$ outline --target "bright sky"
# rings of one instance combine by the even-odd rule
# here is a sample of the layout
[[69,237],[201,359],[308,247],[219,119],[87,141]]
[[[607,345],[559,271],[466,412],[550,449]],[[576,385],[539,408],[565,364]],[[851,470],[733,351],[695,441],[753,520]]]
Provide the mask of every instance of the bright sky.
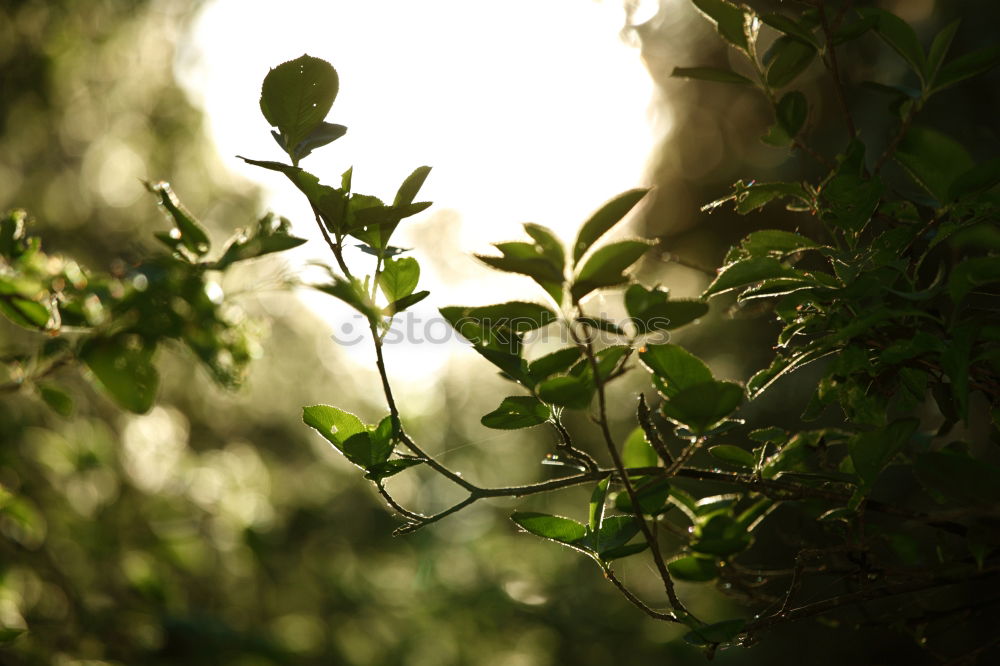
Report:
[[[457,219],[448,238],[466,253],[490,251],[489,243],[522,238],[521,222],[533,221],[553,227],[568,243],[587,216],[609,197],[645,182],[645,169],[654,141],[651,118],[653,87],[637,50],[620,39],[625,12],[617,0],[508,0],[504,2],[437,0],[210,0],[202,11],[178,61],[178,77],[207,114],[212,139],[229,167],[266,189],[268,207],[294,221],[296,234],[319,239],[307,206],[282,176],[242,164],[235,154],[264,159],[283,159],[258,108],[260,85],[269,68],[305,53],[331,61],[340,74],[340,92],[328,120],[348,126],[348,135],[306,159],[301,165],[328,183],[338,183],[340,173],[354,165],[354,190],[391,199],[401,180],[420,164],[434,167],[419,198],[436,202],[430,210],[403,222],[393,243],[413,248],[424,269],[420,285],[433,293],[416,311],[426,318],[439,306],[486,304],[510,299],[511,288],[523,294],[530,281],[489,272],[468,256],[437,272],[425,257],[444,244],[442,218]],[[415,374],[425,374],[448,356],[443,350],[422,350],[423,363],[406,363]],[[332,327],[340,327],[351,316],[324,296],[317,303]],[[296,261],[323,257],[321,243],[310,241]],[[437,247],[425,247],[430,237]]]

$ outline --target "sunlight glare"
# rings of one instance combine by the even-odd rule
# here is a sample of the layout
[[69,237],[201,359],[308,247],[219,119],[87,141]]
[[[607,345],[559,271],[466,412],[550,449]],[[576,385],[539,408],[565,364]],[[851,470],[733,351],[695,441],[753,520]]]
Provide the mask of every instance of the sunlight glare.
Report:
[[[649,112],[654,88],[636,50],[619,37],[625,15],[621,3],[565,0],[476,3],[458,0],[382,0],[350,1],[288,0],[279,5],[261,0],[211,0],[202,10],[178,56],[177,74],[194,102],[206,110],[210,134],[226,166],[264,188],[267,206],[294,221],[296,233],[319,241],[308,207],[281,177],[241,163],[235,154],[264,159],[282,159],[257,108],[261,81],[270,67],[305,53],[331,61],[340,73],[340,93],[328,120],[349,126],[345,138],[307,158],[303,166],[331,184],[353,164],[355,190],[391,199],[401,180],[419,164],[435,167],[419,198],[434,201],[436,206],[402,224],[394,244],[415,247],[408,226],[423,240],[449,230],[456,235],[434,246],[414,249],[422,267],[421,288],[431,289],[432,297],[416,308],[417,315],[431,317],[437,306],[454,303],[485,304],[509,297],[512,288],[523,292],[531,283],[525,278],[493,274],[468,256],[451,261],[450,272],[439,270],[441,247],[452,246],[465,253],[490,251],[489,243],[523,237],[520,222],[534,221],[554,228],[569,244],[580,224],[603,202],[623,190],[643,184],[646,164],[654,141]],[[407,360],[414,377],[430,375],[458,345],[438,346]],[[311,294],[307,299],[333,328],[344,322],[351,313],[325,296]],[[309,242],[294,259],[324,259],[322,242]],[[460,224],[443,224],[449,215]]]

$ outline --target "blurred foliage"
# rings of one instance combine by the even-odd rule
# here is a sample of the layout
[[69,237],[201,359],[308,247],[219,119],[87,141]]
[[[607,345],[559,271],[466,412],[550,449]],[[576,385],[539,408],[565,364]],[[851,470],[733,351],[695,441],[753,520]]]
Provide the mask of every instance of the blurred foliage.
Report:
[[[188,351],[168,340],[157,357],[159,400],[146,414],[124,414],[68,366],[55,368],[36,392],[4,393],[0,413],[0,662],[14,664],[126,663],[131,664],[598,664],[615,659],[701,663],[700,655],[677,640],[683,632],[645,617],[622,600],[585,559],[511,533],[505,499],[474,507],[403,539],[388,536],[397,522],[371,499],[329,445],[305,432],[293,416],[302,405],[332,400],[372,422],[386,414],[378,398],[357,387],[375,385],[346,368],[311,315],[274,288],[288,286],[283,264],[262,258],[247,271],[233,265],[220,286],[228,302],[235,296],[261,353],[240,393],[219,393]],[[151,234],[164,226],[141,182],[166,177],[216,242],[260,218],[255,192],[225,174],[206,146],[199,117],[172,79],[172,45],[195,5],[163,1],[99,0],[82,11],[72,2],[15,0],[0,7],[0,210],[25,207],[39,220],[26,233],[41,238],[45,250],[127,287],[141,262],[162,247]],[[713,29],[684,4],[667,2],[656,20],[634,29],[652,73],[668,94],[672,128],[658,168],[658,192],[644,216],[650,235],[663,237],[663,254],[713,266],[758,221],[717,209],[706,221],[696,210],[738,179],[777,179],[812,168],[808,161],[757,141],[770,119],[769,105],[745,91],[669,80],[669,73],[680,63],[726,65],[729,55],[709,37]],[[477,416],[495,409],[501,381],[455,367],[423,401],[427,410],[403,414],[415,438],[482,483],[534,479],[551,439],[534,434],[510,444],[485,441]],[[913,642],[877,628],[852,628],[849,642],[833,627],[799,623],[746,654],[719,652],[719,662],[801,662],[782,642],[810,643],[816,663],[921,662],[928,658]],[[770,361],[771,322],[710,316],[694,333],[676,337],[706,358],[718,376],[744,378]],[[923,122],[955,136],[979,158],[996,154],[996,72],[949,90],[947,104],[932,99],[922,111]],[[951,50],[958,55],[994,42],[994,2],[916,2],[924,11],[909,17],[924,44],[953,19],[964,16]],[[868,33],[841,55],[844,79],[913,85],[905,63]],[[796,81],[812,98],[817,148],[835,149],[841,140],[834,94],[815,65]],[[459,496],[421,467],[386,482],[397,498],[444,510]],[[894,120],[879,92],[863,91],[848,99],[862,132],[880,136]],[[709,281],[685,266],[647,262],[642,273],[684,295],[696,295]],[[756,409],[780,426],[801,393],[795,382],[774,388]],[[736,608],[698,593],[703,583],[678,584],[699,615],[728,618]],[[538,498],[531,507],[551,514],[574,511],[590,497],[589,489],[555,499]],[[661,592],[643,567],[627,568],[625,577],[645,599]],[[4,354],[37,339],[3,320],[0,335]],[[312,148],[299,137],[276,122],[282,146],[300,160]],[[812,520],[787,516],[781,526],[786,534],[812,529]],[[771,207],[767,226],[793,229],[793,218]],[[585,418],[569,417],[566,424],[589,450]],[[46,280],[66,270],[69,261],[37,267]],[[618,431],[633,405],[611,406]],[[210,310],[200,283],[191,298]],[[901,14],[910,2],[886,3]]]

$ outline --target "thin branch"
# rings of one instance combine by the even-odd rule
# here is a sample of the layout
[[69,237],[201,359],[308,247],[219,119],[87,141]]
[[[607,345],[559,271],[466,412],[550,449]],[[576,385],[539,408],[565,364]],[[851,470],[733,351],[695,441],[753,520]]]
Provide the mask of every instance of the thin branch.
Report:
[[444,510],[436,514],[430,516],[422,517],[417,521],[408,523],[398,528],[394,532],[395,535],[402,535],[411,533],[461,510],[478,500],[479,496],[471,493],[467,498]]
[[663,463],[669,467],[673,462],[673,458],[654,423],[652,422],[650,411],[646,403],[644,394],[640,394],[637,409],[637,419],[648,441]]
[[765,617],[749,624],[743,632],[749,636],[756,632],[781,624],[819,615],[842,607],[860,604],[872,600],[931,589],[939,587],[967,582],[995,575],[1000,571],[1000,566],[994,566],[975,572],[953,573],[918,582],[883,586],[856,591],[809,604],[781,613]]
[[[466,480],[459,474],[449,469],[420,448],[408,435],[403,428],[397,406],[392,391],[383,357],[382,342],[375,323],[369,320],[369,326],[376,354],[376,363],[383,389],[395,435],[412,452],[423,459],[427,465],[443,476],[470,492],[479,489],[475,485]],[[343,241],[338,237],[336,243],[332,240],[323,223],[318,209],[312,205],[315,219],[323,237],[334,256],[345,277],[350,280],[353,276],[343,257]]]
[[640,599],[633,593],[619,580],[610,567],[604,569],[605,576],[626,598],[630,602],[648,615],[659,620],[671,622],[680,622],[677,616],[671,613],[666,613],[653,609]]
[[803,141],[797,138],[793,138],[793,146],[801,151],[810,157],[822,166],[826,168],[831,168],[835,165],[832,162],[809,146]]
[[411,522],[420,522],[429,517],[412,512],[401,506],[388,492],[380,480],[374,483],[379,493],[393,509]]
[[835,90],[843,115],[847,131],[852,140],[858,134],[847,102],[836,54],[836,48],[833,42],[831,28],[825,12],[824,3],[821,1],[816,3],[825,39],[828,66],[833,77],[835,85]]
[[675,459],[671,465],[667,468],[665,473],[668,477],[676,475],[687,461],[696,453],[707,440],[707,437],[696,437],[689,445],[685,447]]
[[890,141],[877,161],[873,169],[873,174],[877,174],[884,165],[895,153],[901,141],[907,133],[914,118],[922,105],[918,101],[914,101],[902,121],[899,130]]
[[658,243],[659,257],[663,262],[674,263],[698,271],[710,277],[715,278],[718,274],[716,270],[707,266],[701,264],[684,258],[661,248],[666,241],[664,237],[657,238]]
[[599,466],[595,459],[585,452],[573,446],[570,434],[562,422],[560,417],[558,415],[549,421],[557,431],[560,437],[560,441],[557,445],[557,451],[564,453],[570,458],[582,464],[585,469],[590,472],[595,472],[599,470]]
[[[638,495],[626,471],[621,457],[610,431],[608,421],[605,391],[591,337],[588,332],[582,341],[582,346],[587,357],[595,383],[598,400],[599,425],[615,468],[625,488],[631,502],[636,520],[648,544],[665,589],[669,601],[674,610],[686,616],[690,614],[678,597],[670,574],[656,538],[646,521]],[[577,303],[577,310],[579,317],[584,318],[585,314],[581,306]],[[574,328],[569,329],[579,345],[581,341]]]

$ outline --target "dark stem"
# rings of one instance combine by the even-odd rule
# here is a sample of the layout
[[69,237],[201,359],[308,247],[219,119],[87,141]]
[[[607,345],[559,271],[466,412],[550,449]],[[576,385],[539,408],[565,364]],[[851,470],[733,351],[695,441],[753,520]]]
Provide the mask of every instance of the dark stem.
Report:
[[573,446],[570,434],[561,421],[561,417],[555,417],[549,421],[559,434],[560,442],[557,446],[557,451],[566,454],[566,456],[582,464],[585,469],[590,472],[595,472],[599,470],[599,466],[595,459],[585,452]]
[[644,394],[640,394],[637,409],[637,419],[648,441],[665,465],[671,466],[673,462],[673,458],[655,425],[652,420],[650,411],[646,403]]
[[749,624],[744,631],[748,635],[781,624],[819,615],[842,607],[854,605],[877,599],[926,590],[949,585],[967,582],[997,574],[1000,570],[1000,566],[993,566],[974,573],[966,572],[941,575],[933,579],[902,584],[888,585],[860,590],[812,603],[781,613],[765,617]]
[[842,111],[847,131],[852,140],[856,135],[856,128],[847,103],[836,53],[836,48],[833,43],[831,27],[827,18],[823,0],[816,3],[825,39],[827,55],[827,63],[834,80],[836,94]]
[[[591,336],[587,333],[582,341],[582,346],[587,357],[595,383],[598,400],[598,422],[616,471],[630,499],[637,522],[648,544],[668,598],[673,609],[685,616],[691,616],[678,597],[671,577],[660,549],[658,541],[647,523],[641,507],[638,495],[626,471],[621,457],[609,428],[604,384],[594,350]],[[579,317],[584,318],[585,314],[581,306],[577,303],[577,312]],[[570,330],[579,345],[581,340],[573,327]]]
[[877,161],[873,169],[873,174],[877,174],[887,161],[893,156],[901,141],[908,131],[914,117],[919,110],[920,104],[918,100],[912,102],[909,110],[903,119],[899,130],[893,137]]
[[625,586],[616,576],[610,567],[604,569],[605,576],[626,598],[630,602],[648,615],[659,620],[673,622],[681,622],[673,613],[666,613],[653,609],[640,599]]

